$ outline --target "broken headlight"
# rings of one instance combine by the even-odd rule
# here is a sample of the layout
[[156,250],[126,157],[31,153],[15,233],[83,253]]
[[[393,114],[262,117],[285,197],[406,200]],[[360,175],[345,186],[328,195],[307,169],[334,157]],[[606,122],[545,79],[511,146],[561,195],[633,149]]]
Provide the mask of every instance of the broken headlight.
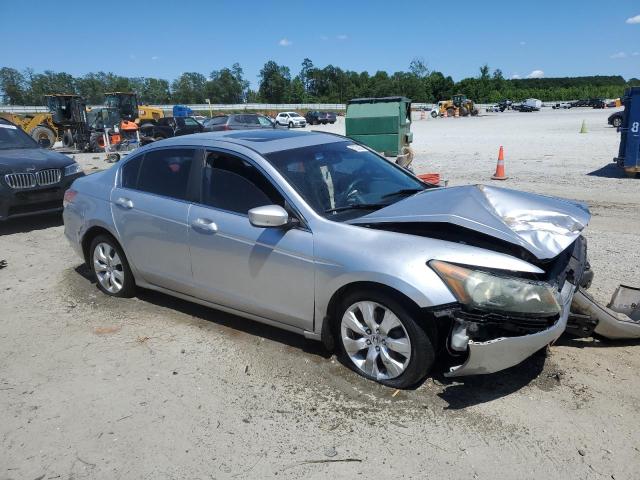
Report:
[[459,302],[473,309],[538,315],[543,316],[558,314],[560,310],[560,306],[557,300],[557,289],[548,284],[519,278],[502,276],[471,269],[440,261],[433,261],[428,264],[435,270],[452,292]]

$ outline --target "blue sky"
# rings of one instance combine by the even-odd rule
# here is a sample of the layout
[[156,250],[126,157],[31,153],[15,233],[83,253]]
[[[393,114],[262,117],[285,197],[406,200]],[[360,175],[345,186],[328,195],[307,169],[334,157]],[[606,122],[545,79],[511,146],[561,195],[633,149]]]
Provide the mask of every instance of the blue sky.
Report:
[[65,71],[75,75],[102,70],[128,76],[151,76],[172,79],[187,71],[208,72],[239,62],[255,89],[260,68],[269,58],[290,67],[293,75],[297,73],[304,58],[310,57],[316,66],[335,65],[345,69],[391,72],[406,69],[412,58],[422,57],[430,68],[452,75],[455,80],[476,75],[481,64],[501,68],[506,77],[540,75],[548,77],[603,74],[640,78],[640,0],[472,1],[444,2],[440,1],[316,0],[279,1],[181,0],[120,3],[121,7],[111,9],[103,2],[75,1],[0,1],[0,28],[5,44],[0,51],[0,65],[23,69]]

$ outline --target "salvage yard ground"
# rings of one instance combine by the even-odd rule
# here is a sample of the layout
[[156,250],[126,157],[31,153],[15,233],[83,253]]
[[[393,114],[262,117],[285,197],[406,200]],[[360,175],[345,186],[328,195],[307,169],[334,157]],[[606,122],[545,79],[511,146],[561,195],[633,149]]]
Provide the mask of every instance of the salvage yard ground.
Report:
[[[637,479],[640,462],[640,343],[563,339],[546,356],[538,355],[511,370],[488,376],[447,381],[439,369],[415,390],[397,392],[358,377],[315,344],[289,333],[152,292],[141,291],[136,298],[125,300],[102,296],[66,242],[59,216],[46,216],[0,224],[0,258],[8,262],[0,274],[0,479],[235,478],[364,478],[386,471],[395,478],[600,478]],[[605,304],[618,283],[640,285],[640,180],[626,179],[610,162],[617,152],[619,136],[605,121],[611,110],[574,109],[531,113],[508,112],[473,118],[416,120],[413,125],[416,173],[439,172],[453,185],[490,182],[500,144],[505,147],[508,180],[499,185],[588,202],[594,216],[586,232],[595,279],[591,292]],[[110,167],[94,153],[75,156],[87,172]],[[344,133],[344,117],[334,125],[310,128]],[[584,119],[589,133],[578,133]]]

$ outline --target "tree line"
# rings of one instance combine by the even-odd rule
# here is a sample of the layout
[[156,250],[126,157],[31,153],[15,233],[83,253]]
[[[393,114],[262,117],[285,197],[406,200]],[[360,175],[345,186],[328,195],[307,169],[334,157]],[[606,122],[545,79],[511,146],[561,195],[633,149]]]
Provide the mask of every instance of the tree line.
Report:
[[225,104],[240,103],[343,103],[353,98],[404,95],[416,102],[432,103],[461,93],[479,103],[492,103],[503,99],[520,100],[537,97],[543,101],[601,97],[614,98],[621,96],[627,87],[640,84],[640,80],[633,78],[626,82],[622,76],[593,76],[554,78],[506,79],[500,69],[491,70],[488,65],[480,66],[477,76],[455,81],[441,72],[430,70],[423,59],[413,59],[407,70],[390,74],[384,71],[374,73],[349,71],[332,65],[317,68],[310,59],[305,58],[297,75],[293,76],[290,69],[271,60],[266,62],[260,71],[258,89],[251,89],[238,62],[227,68],[211,71],[208,76],[197,72],[185,72],[172,81],[150,77],[127,77],[105,72],[89,73],[77,78],[65,72],[44,71],[38,74],[31,69],[23,71],[8,67],[0,68],[0,101],[5,104],[20,105],[41,105],[45,94],[58,93],[75,93],[83,96],[89,104],[102,104],[105,92],[118,91],[135,91],[142,103],[157,104],[203,104],[207,98],[213,103]]

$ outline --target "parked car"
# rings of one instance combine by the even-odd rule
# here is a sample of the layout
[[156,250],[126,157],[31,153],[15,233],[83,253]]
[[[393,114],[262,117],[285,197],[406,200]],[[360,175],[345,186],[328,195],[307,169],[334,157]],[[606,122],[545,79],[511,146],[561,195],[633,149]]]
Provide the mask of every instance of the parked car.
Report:
[[572,104],[569,102],[557,102],[559,103],[555,103],[552,107],[554,109],[568,109],[572,108]]
[[620,127],[622,125],[624,116],[624,110],[620,111],[618,111],[611,114],[608,118],[608,124],[616,128]]
[[62,210],[64,193],[74,180],[84,175],[82,168],[74,160],[67,156],[49,149],[50,144],[48,139],[41,139],[38,143],[15,124],[0,118],[0,221],[12,218],[41,213],[53,212]]
[[502,111],[498,105],[490,105],[486,107],[486,112],[500,112]]
[[205,131],[203,125],[192,117],[164,117],[157,120],[156,124],[143,124],[140,128],[140,134],[141,136],[158,140]]
[[336,121],[336,114],[332,112],[312,111],[308,111],[305,115],[305,119],[307,123],[311,125],[326,124],[334,124]]
[[295,112],[282,112],[277,115],[275,120],[278,125],[284,126],[288,126],[289,128],[300,127],[306,127],[306,121],[304,117]]
[[572,107],[583,107],[600,108],[604,108],[605,104],[604,99],[598,98],[593,98],[589,99],[583,99],[571,102]]
[[317,132],[296,133],[282,130],[213,132],[165,140],[143,147],[112,168],[75,181],[64,211],[65,235],[96,277],[99,290],[113,297],[132,297],[137,287],[148,288],[282,328],[337,348],[346,365],[365,377],[398,389],[414,385],[427,375],[438,353],[450,351],[455,365],[446,375],[486,374],[513,366],[558,338],[566,328],[571,303],[578,286],[587,287],[591,279],[582,232],[591,217],[585,204],[490,186],[475,185],[440,188],[422,182],[407,171],[345,137]]
[[267,117],[259,114],[231,114],[229,115],[220,115],[207,120],[204,124],[204,131],[238,130],[269,128],[275,128],[275,123]]

